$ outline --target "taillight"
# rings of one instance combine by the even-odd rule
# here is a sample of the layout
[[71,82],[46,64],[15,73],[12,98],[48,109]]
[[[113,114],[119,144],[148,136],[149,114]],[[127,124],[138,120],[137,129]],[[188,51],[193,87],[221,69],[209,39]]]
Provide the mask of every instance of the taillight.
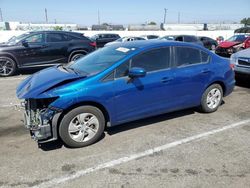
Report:
[[90,42],[89,45],[95,47],[96,47],[96,42]]
[[233,71],[235,67],[235,64],[230,63],[230,67]]
[[243,48],[246,48],[246,44],[245,41],[242,45]]

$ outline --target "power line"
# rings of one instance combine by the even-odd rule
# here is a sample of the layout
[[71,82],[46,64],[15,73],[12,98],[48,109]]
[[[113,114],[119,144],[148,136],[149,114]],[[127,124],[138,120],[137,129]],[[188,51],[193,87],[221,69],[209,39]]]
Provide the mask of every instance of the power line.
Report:
[[100,17],[99,8],[98,11],[98,25],[100,25]]
[[168,9],[164,8],[164,22],[163,22],[165,25],[166,21],[166,14]]
[[180,24],[180,12],[178,12],[178,24]]
[[45,15],[46,23],[48,23],[47,10],[45,7]]
[[2,9],[0,7],[0,21],[3,22]]

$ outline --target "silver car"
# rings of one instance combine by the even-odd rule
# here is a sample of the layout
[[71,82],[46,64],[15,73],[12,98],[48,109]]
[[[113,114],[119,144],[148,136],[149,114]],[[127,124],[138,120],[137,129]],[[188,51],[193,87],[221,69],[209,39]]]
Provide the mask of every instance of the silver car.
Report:
[[250,75],[250,48],[247,48],[247,49],[240,51],[231,55],[230,62],[231,60],[231,64],[234,64],[235,68],[235,73],[241,74],[245,74]]

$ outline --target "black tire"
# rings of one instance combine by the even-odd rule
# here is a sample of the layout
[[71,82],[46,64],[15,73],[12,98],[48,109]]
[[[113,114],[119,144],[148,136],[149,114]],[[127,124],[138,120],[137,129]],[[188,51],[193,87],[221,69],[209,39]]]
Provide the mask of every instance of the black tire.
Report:
[[[13,59],[8,57],[3,56],[1,57],[0,58],[0,76],[3,77],[13,76],[17,71],[17,67],[16,63]],[[5,68],[7,67],[8,69]]]
[[[86,146],[90,145],[94,143],[100,139],[104,131],[105,125],[105,119],[103,113],[98,108],[91,106],[81,106],[83,107],[78,107],[70,111],[65,115],[64,116],[60,124],[59,129],[59,135],[63,142],[68,146],[73,148],[77,148]],[[90,139],[84,142],[78,142],[71,138],[70,134],[69,133],[69,128],[70,122],[78,115],[83,113],[90,113],[94,115],[98,119],[99,123],[99,127],[93,138]]]
[[72,55],[69,61],[69,62],[74,61],[75,61],[80,58],[86,55],[85,53],[76,53]]
[[[205,91],[202,96],[201,102],[200,109],[202,112],[207,113],[215,112],[221,104],[223,97],[223,91],[221,85],[217,84],[212,84],[214,85],[209,86]],[[209,93],[211,93],[209,92],[215,89],[217,89],[220,93],[220,100],[219,98],[218,103],[218,104],[214,106],[216,107],[210,108],[207,102],[207,98]]]

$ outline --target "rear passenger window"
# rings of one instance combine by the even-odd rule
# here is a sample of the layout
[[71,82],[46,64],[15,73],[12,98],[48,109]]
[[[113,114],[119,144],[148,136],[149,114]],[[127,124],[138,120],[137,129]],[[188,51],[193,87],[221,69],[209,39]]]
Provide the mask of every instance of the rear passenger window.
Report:
[[201,55],[202,63],[208,63],[210,59],[210,56],[206,53],[202,51],[201,50]]
[[47,42],[61,42],[66,41],[68,40],[64,37],[65,35],[57,33],[48,33],[47,36]]
[[175,47],[175,52],[176,66],[178,67],[190,65],[204,63],[208,63],[209,61],[209,55],[206,53],[198,49],[183,47]]
[[183,41],[188,42],[197,42],[197,39],[195,37],[189,36],[185,36],[184,38],[185,40]]

